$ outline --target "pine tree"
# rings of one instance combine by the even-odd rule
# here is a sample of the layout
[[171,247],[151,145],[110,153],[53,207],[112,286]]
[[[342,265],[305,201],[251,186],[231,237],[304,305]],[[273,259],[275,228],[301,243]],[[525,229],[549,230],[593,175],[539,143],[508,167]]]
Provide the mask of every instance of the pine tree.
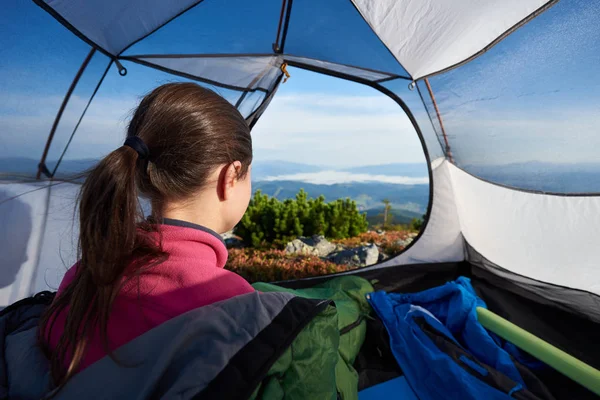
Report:
[[358,235],[366,231],[368,227],[366,215],[359,212],[356,202],[348,198],[344,200],[340,199],[327,203],[322,195],[316,199],[309,199],[305,191],[301,190],[294,199],[289,199],[282,202],[275,198],[271,198],[257,191],[251,200],[247,211],[235,229],[235,233],[243,239],[246,244],[256,247],[263,247],[272,245],[281,246],[287,242],[299,236],[323,235],[333,239],[340,239]]
[[388,219],[390,215],[391,207],[390,200],[386,198],[386,199],[383,200],[384,206],[383,226],[384,229],[388,227]]

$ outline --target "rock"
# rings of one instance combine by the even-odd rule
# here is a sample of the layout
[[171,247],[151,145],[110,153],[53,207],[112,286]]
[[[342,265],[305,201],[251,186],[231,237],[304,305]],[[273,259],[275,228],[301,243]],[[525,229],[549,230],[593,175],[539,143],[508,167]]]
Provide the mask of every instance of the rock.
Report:
[[386,254],[382,252],[379,252],[378,263],[384,262],[385,261],[389,259],[390,257]]
[[360,258],[353,249],[344,249],[346,250],[339,251],[331,254],[327,259],[332,262],[336,264],[345,265],[349,265],[355,267],[360,267]]
[[294,239],[293,241],[288,243],[286,246],[285,250],[287,254],[312,254],[314,250],[314,248],[305,244],[304,242],[299,239]]
[[221,234],[222,239],[225,240],[236,237],[233,232],[234,231],[228,231],[228,232]]
[[337,246],[334,244],[326,240],[323,236],[316,235],[310,238],[300,237],[288,243],[285,250],[289,254],[295,254],[314,255],[320,257],[326,257],[336,250]]
[[245,243],[240,239],[236,237],[231,237],[233,238],[228,238],[224,240],[225,244],[228,249],[235,248],[241,248],[245,247]]
[[323,236],[319,236],[315,235],[306,243],[312,246],[315,250],[317,256],[321,257],[325,257],[332,253],[338,247],[334,244],[326,240]]
[[245,245],[243,241],[231,231],[230,231],[221,235],[222,238],[225,243],[227,248],[240,248],[245,247]]
[[[361,248],[364,252],[364,260],[365,266],[368,266],[373,265],[377,263],[379,258],[379,252],[378,247],[374,244],[372,244]],[[362,261],[362,256],[361,259]]]
[[332,253],[328,258],[329,261],[342,265],[348,265],[354,267],[363,267],[375,264],[379,261],[379,251],[375,243],[367,246],[363,246],[351,249],[346,249]]
[[395,242],[395,244],[399,246],[406,247],[412,243],[414,239],[414,238],[409,236],[405,239],[401,239]]

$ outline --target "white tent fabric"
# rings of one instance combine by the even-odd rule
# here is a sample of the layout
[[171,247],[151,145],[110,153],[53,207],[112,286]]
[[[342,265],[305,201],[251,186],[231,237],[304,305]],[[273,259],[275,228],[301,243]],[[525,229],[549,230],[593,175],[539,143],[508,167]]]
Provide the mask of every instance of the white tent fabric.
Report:
[[396,75],[384,72],[318,60],[306,57],[301,57],[290,55],[231,55],[227,54],[211,55],[182,55],[139,55],[125,56],[120,59],[141,64],[192,77],[197,77],[204,81],[224,87],[242,91],[260,89],[270,92],[274,87],[278,77],[283,73],[281,69],[283,62],[291,65],[328,71],[358,78],[373,82],[400,78]]
[[450,163],[443,159],[437,159],[432,164],[433,179],[432,183],[434,192],[432,202],[431,210],[426,227],[421,236],[407,251],[392,259],[372,268],[378,268],[398,265],[443,262],[464,261],[463,239],[454,198],[455,197],[450,174]]
[[329,62],[314,59],[306,57],[299,57],[291,55],[285,55],[285,61],[291,64],[297,65],[308,66],[320,69],[337,72],[348,75],[371,81],[394,79],[399,76],[384,72],[360,68]]
[[185,55],[183,56],[133,56],[124,58],[135,62],[137,60],[173,71],[183,73],[219,83],[224,86],[230,86],[242,90],[253,90],[259,88],[270,91],[281,72],[280,67],[283,62],[281,56],[234,56],[220,55],[212,57],[208,56],[201,56]]
[[[485,182],[466,173],[446,161],[436,160],[433,164],[433,202],[428,224],[418,241],[400,256],[370,268],[374,269],[392,266],[424,263],[461,261],[465,258],[463,240],[492,262],[514,273],[552,284],[600,294],[600,282],[597,271],[597,261],[600,257],[600,230],[600,197],[544,195],[513,190]],[[2,199],[29,192],[15,199],[0,204],[0,221],[6,229],[2,230],[4,238],[2,250],[4,262],[17,266],[18,270],[3,270],[0,291],[0,308],[41,290],[56,290],[65,270],[76,261],[75,250],[77,227],[73,220],[78,185],[65,183],[44,189],[47,183],[22,184],[5,182],[2,186]]]
[[[446,161],[438,160],[433,164],[433,202],[428,224],[420,239],[400,256],[371,268],[421,263],[460,261],[464,259],[463,239],[489,260],[512,272],[548,283],[600,294],[600,280],[597,273],[597,261],[600,257],[600,230],[600,197],[542,195],[513,190],[485,182],[466,173]],[[66,268],[75,262],[76,224],[72,221],[78,185],[65,183],[23,195],[0,205],[0,214],[3,227],[10,226],[10,230],[3,230],[3,260],[20,268],[14,271],[3,270],[2,279],[5,283],[0,290],[0,306],[4,306],[37,291],[56,288]],[[2,184],[3,199],[43,187],[48,183],[32,184]]]
[[364,18],[414,80],[445,69],[470,58],[484,49],[513,27],[551,1],[547,0],[498,0],[494,1],[464,0],[451,1],[443,0],[382,0],[378,1],[366,0],[352,0]]
[[597,271],[600,258],[600,196],[561,196],[538,194],[509,189],[480,180],[449,164],[461,230],[466,242],[492,262],[514,273],[548,283],[586,291],[600,295],[600,276]]
[[[490,1],[468,0],[453,1],[439,0],[351,0],[373,30],[401,64],[415,80],[427,75],[450,67],[471,57],[484,49],[520,22],[547,4],[552,0],[520,0]],[[193,0],[170,2],[155,0],[148,1],[138,0],[124,2],[118,1],[85,0],[35,0],[45,4],[83,36],[109,54],[117,56],[134,43],[145,37],[201,1]],[[294,24],[293,11],[289,16]]]
[[[20,267],[11,279],[5,270],[0,276],[12,282],[0,289],[0,308],[42,290],[56,290],[66,270],[76,261],[77,225],[73,219],[79,185],[66,183],[48,187],[46,183],[32,184],[8,183],[2,185],[5,197],[28,193],[0,205],[0,218],[5,219],[12,214],[22,223],[11,225],[11,240],[5,240],[6,248],[2,250],[6,258],[14,260],[13,264]],[[434,193],[431,213],[427,226],[421,237],[405,252],[399,256],[365,270],[401,265],[442,262],[456,262],[464,260],[464,251],[463,240],[456,208],[450,172],[451,165],[443,159],[438,159],[432,164]]]
[[56,290],[66,270],[76,261],[77,225],[74,220],[74,213],[79,185],[66,183],[52,186],[45,182],[37,183],[2,183],[0,203],[0,231],[1,235],[0,250],[2,254],[2,270],[0,274],[0,307],[6,306],[14,302],[43,290]]
[[[146,55],[121,56],[124,50],[152,33],[202,1],[198,0],[171,2],[152,0],[106,1],[96,0],[34,0],[70,29],[115,59],[126,60],[237,90],[237,108],[254,123],[275,95],[283,62],[367,84],[403,101],[410,97],[396,88],[407,84],[406,72],[416,80],[455,66],[485,51],[526,20],[554,4],[556,0],[455,0],[340,0],[341,7],[347,7],[372,39],[365,48],[375,43],[389,59],[372,65],[350,55],[360,55],[348,41],[330,42],[325,47],[313,37],[296,36],[299,45],[293,53],[253,54],[240,41],[233,51],[244,54],[192,54],[196,41],[191,41],[190,54],[174,55],[169,42],[164,53],[151,47]],[[449,84],[445,92],[440,90],[437,103],[431,90],[412,92],[417,102],[410,105],[414,117],[424,102],[431,120],[421,116],[415,125],[430,125],[431,133],[426,154],[442,155],[438,144],[449,139],[455,154],[432,162],[433,197],[426,227],[416,242],[399,256],[368,269],[427,263],[473,261],[478,254],[509,280],[508,274],[564,288],[574,289],[586,295],[600,294],[600,277],[597,266],[600,255],[600,196],[535,194],[495,185],[471,176],[456,166],[465,167],[456,156],[462,152],[476,152],[487,158],[486,147],[460,145],[451,131],[465,132],[465,126],[452,125],[452,112],[473,110],[444,104],[444,94],[472,101],[488,100],[478,92],[465,99]],[[75,260],[76,225],[73,221],[77,185],[61,184],[48,189],[47,183],[8,183],[0,185],[0,249],[5,267],[0,274],[0,307],[44,289],[56,289],[64,272]],[[570,120],[594,113],[596,104],[585,104],[592,112],[580,105]],[[535,46],[555,46],[551,39],[523,49],[521,57],[526,58]],[[566,9],[572,15],[586,14],[586,9],[576,2]],[[561,136],[561,140],[581,140],[585,136],[577,130]],[[561,107],[560,97],[546,96],[547,84],[533,87]],[[509,152],[515,153],[526,137],[517,129],[518,136]],[[557,7],[544,15],[557,19],[565,14]],[[303,26],[320,11],[302,4],[312,11],[299,25]],[[589,57],[589,65],[581,70],[592,77],[594,59]],[[219,33],[213,39],[220,50],[220,38],[235,39]],[[473,126],[486,129],[480,119],[472,117]],[[431,80],[442,80],[465,65]],[[556,70],[559,76],[569,76],[569,68]],[[525,122],[537,116],[533,109],[528,116],[520,118]],[[488,61],[492,66],[509,53]],[[444,121],[450,135],[442,128],[442,116],[449,116]],[[293,8],[289,8],[291,24],[295,24]],[[517,59],[510,59],[521,69],[523,64]],[[273,44],[268,33],[267,50]],[[556,26],[545,22],[544,30]],[[270,11],[279,16],[279,6]],[[593,127],[583,133],[595,134]],[[579,25],[571,21],[565,28]],[[267,5],[281,5],[281,0]]]

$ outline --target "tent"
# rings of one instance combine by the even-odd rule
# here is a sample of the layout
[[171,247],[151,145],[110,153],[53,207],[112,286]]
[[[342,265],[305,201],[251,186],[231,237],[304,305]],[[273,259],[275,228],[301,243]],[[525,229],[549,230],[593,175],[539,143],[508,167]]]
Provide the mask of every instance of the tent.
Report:
[[[271,102],[285,76],[288,65],[367,85],[392,98],[410,119],[421,142],[429,168],[430,200],[426,223],[418,237],[401,255],[374,266],[351,272],[378,281],[378,290],[413,291],[434,286],[463,274],[471,277],[478,292],[491,310],[594,367],[600,369],[600,347],[594,334],[600,327],[600,161],[596,155],[600,140],[600,75],[597,67],[600,55],[600,3],[583,0],[424,1],[394,0],[265,0],[261,2],[200,0],[160,1],[34,0],[36,4],[85,43],[89,51],[63,100],[54,124],[48,124],[49,135],[39,164],[31,172],[38,179],[2,180],[0,201],[5,284],[0,291],[0,305],[4,306],[38,291],[58,286],[63,265],[73,259],[73,196],[78,186],[73,183],[57,184],[63,156],[76,133],[80,118],[64,148],[52,149],[55,130],[82,74],[94,59],[106,60],[82,112],[82,118],[107,74],[116,70],[123,76],[138,65],[220,87],[253,126]],[[329,277],[322,277],[285,283],[291,287],[306,287]],[[548,380],[559,394],[564,381],[554,376]],[[47,159],[51,150],[60,155],[53,166]],[[182,30],[182,21],[193,21],[193,29]],[[175,34],[181,39],[174,42],[164,39]]]

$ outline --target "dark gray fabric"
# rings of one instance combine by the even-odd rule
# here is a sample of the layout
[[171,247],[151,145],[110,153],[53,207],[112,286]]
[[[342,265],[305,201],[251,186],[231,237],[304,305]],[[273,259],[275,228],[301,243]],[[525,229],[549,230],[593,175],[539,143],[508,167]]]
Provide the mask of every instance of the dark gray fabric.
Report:
[[150,398],[173,399],[189,399],[205,387],[225,366],[231,357],[268,325],[293,296],[285,293],[270,293],[260,294],[256,292],[203,307],[184,314],[157,327],[118,349],[115,353],[116,357],[136,366],[128,368],[119,367],[108,357],[98,361],[76,376],[62,391],[57,399],[146,399]]
[[0,399],[40,399],[50,388],[50,378],[47,360],[41,349],[37,344],[37,335],[39,319],[47,304],[26,304],[11,312],[4,313],[0,318]]
[[[57,395],[55,399],[189,399],[201,391],[227,364],[231,358],[269,324],[294,296],[287,293],[262,293],[254,292],[194,310],[173,319],[157,327],[118,349],[115,353],[117,359],[125,361],[127,366],[118,366],[109,356],[95,363],[74,377]],[[24,306],[0,319],[0,336],[4,342],[3,351],[0,355],[0,399],[40,399],[49,391],[50,385],[47,360],[37,344],[37,324],[44,305]]]

